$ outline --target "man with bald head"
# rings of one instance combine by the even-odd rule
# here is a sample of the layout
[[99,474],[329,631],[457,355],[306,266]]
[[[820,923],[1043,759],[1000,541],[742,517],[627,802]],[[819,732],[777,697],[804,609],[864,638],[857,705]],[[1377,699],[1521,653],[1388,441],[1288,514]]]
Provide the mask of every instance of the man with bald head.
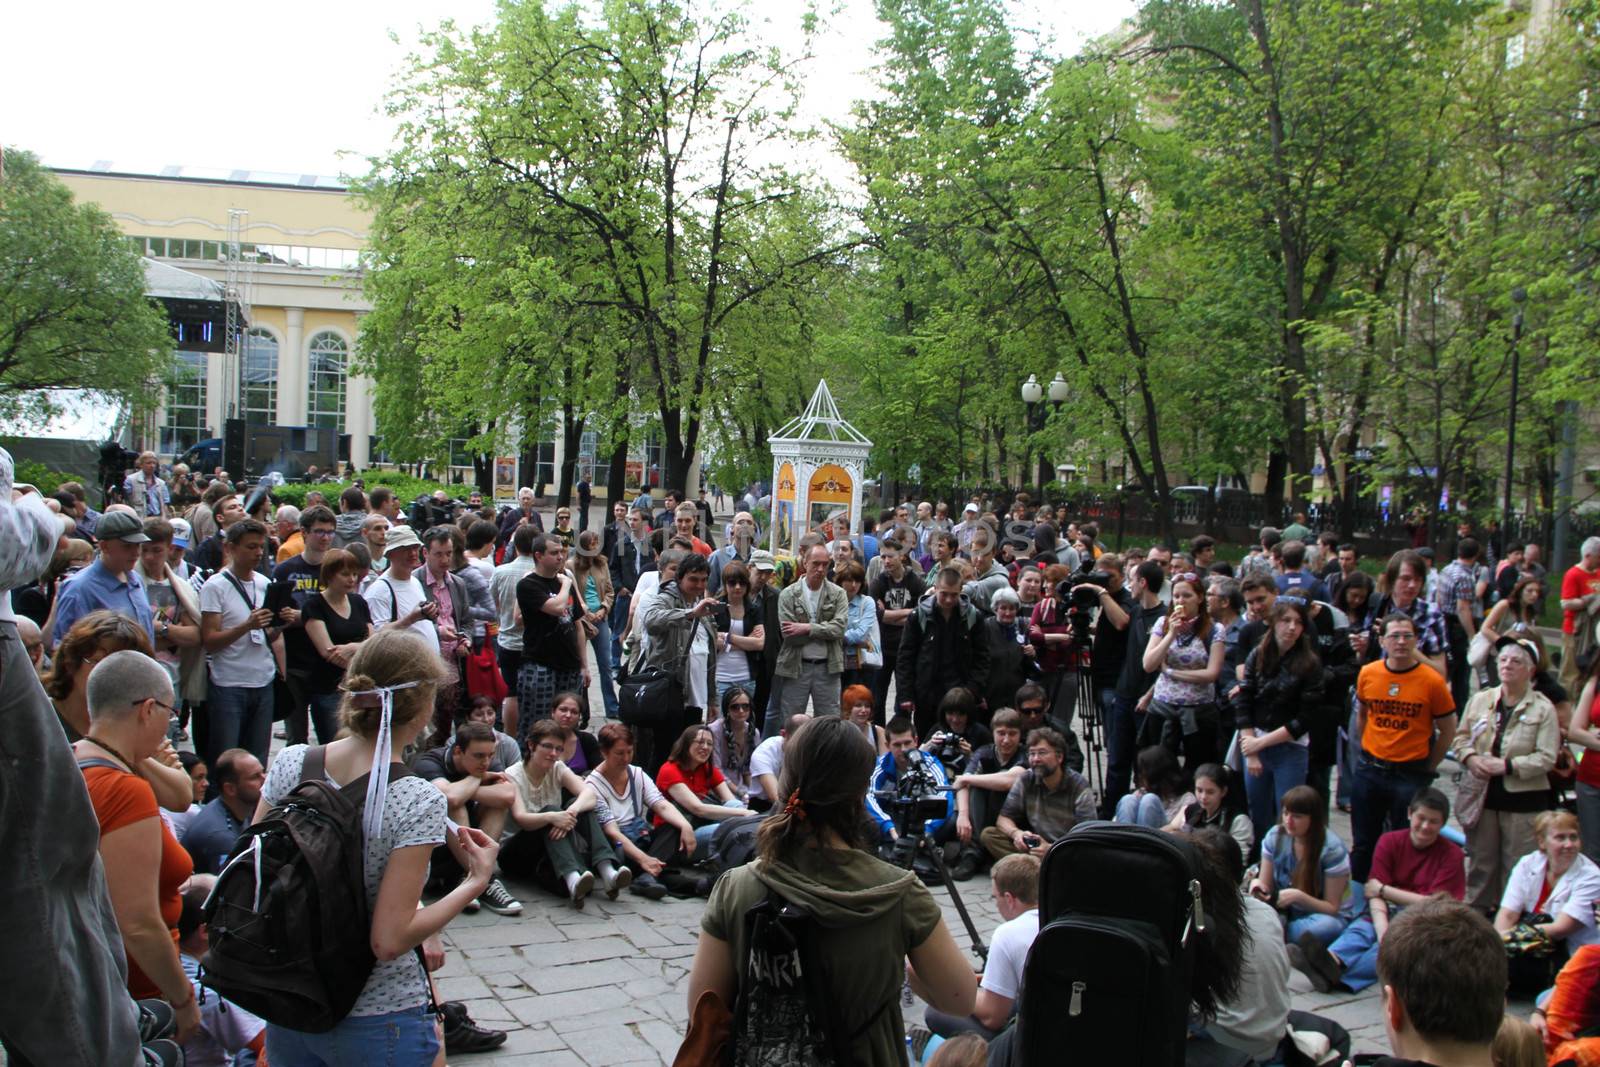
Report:
[[784,643],[778,654],[776,673],[781,679],[781,709],[786,716],[803,713],[809,702],[817,716],[840,713],[840,679],[843,669],[843,637],[848,617],[848,599],[843,589],[826,578],[830,558],[827,547],[817,543],[805,550],[802,579],[785,588],[778,597],[778,617]]
[[721,572],[726,563],[736,560],[749,566],[750,554],[754,547],[757,532],[755,520],[748,511],[739,511],[733,518],[729,543],[709,556],[711,570],[708,582],[708,594],[714,596],[719,595],[722,589]]

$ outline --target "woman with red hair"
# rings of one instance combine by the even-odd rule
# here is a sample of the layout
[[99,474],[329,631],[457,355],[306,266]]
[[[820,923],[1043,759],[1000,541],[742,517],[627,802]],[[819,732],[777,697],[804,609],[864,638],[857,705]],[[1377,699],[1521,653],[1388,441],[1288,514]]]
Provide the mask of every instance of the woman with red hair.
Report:
[[888,751],[887,737],[884,728],[873,723],[874,700],[872,690],[865,685],[855,684],[845,688],[841,695],[842,716],[862,731],[864,737],[873,745],[876,756],[880,758]]

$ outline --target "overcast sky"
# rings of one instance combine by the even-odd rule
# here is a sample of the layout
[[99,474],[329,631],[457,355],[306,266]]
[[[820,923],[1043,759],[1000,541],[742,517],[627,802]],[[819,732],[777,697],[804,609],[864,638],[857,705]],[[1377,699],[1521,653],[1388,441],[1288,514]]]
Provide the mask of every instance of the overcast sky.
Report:
[[[419,26],[433,27],[448,16],[464,26],[490,20],[494,0],[273,0],[269,3],[166,0],[134,5],[121,0],[49,0],[9,5],[0,26],[0,143],[33,151],[53,166],[86,167],[104,159],[121,171],[152,172],[169,165],[335,175],[366,170],[362,158],[387,148],[392,128],[377,107]],[[882,33],[869,0],[847,0],[816,51],[820,58],[808,82],[807,111],[824,118],[844,119],[852,101],[869,93],[873,43]],[[1137,9],[1132,0],[1008,0],[1014,25],[1043,34],[1053,55],[1072,54],[1086,39],[1105,33]],[[774,41],[794,40],[798,5],[781,0],[752,0],[756,19],[770,18]]]

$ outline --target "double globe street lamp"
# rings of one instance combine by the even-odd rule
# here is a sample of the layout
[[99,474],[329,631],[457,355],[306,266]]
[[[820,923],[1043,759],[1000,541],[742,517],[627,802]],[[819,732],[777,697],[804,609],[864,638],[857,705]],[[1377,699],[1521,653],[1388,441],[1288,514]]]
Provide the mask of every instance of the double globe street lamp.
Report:
[[[1058,410],[1070,395],[1070,386],[1059,371],[1047,387],[1041,384],[1035,375],[1031,373],[1021,387],[1021,397],[1026,407],[1030,438],[1025,442],[1023,468],[1025,473],[1030,465],[1029,447],[1032,435],[1044,429],[1046,414],[1042,401],[1047,397],[1054,410]],[[1045,451],[1041,446],[1039,457],[1038,484],[1042,501],[1044,487],[1051,479],[1053,471]]]

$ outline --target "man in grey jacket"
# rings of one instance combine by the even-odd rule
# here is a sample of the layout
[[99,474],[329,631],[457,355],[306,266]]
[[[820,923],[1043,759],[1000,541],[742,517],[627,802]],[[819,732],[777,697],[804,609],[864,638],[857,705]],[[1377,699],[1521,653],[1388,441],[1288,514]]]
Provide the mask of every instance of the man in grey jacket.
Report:
[[649,726],[636,726],[636,760],[653,778],[681,730],[691,723],[703,721],[706,707],[716,708],[716,674],[717,634],[710,616],[719,601],[705,595],[710,566],[705,556],[689,552],[678,565],[674,578],[661,586],[643,615],[642,625],[648,637],[644,647],[643,662],[646,667],[656,667],[678,676],[683,700],[682,716],[666,719]]
[[778,657],[776,674],[784,679],[781,688],[781,706],[784,717],[805,712],[809,700],[816,716],[837,715],[840,709],[840,679],[843,669],[843,637],[848,617],[848,599],[842,588],[826,579],[829,557],[828,549],[819,543],[806,552],[802,579],[784,589],[778,599],[778,616],[784,642]]

